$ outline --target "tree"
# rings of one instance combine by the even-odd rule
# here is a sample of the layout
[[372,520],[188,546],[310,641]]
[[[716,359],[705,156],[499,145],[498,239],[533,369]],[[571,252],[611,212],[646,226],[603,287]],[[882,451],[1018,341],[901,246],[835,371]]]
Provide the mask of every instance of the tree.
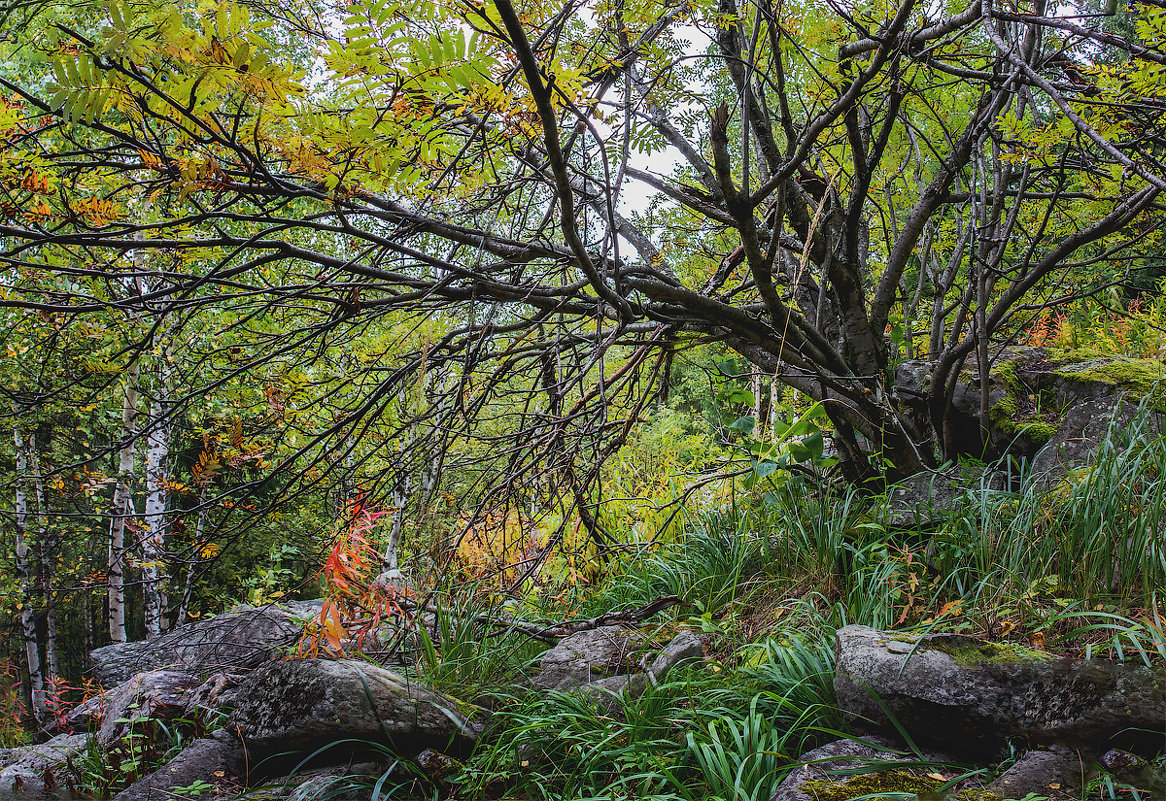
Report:
[[[381,469],[385,496],[458,442],[460,474],[481,481],[482,514],[510,497],[562,498],[572,504],[600,552],[616,539],[597,518],[600,466],[624,441],[666,378],[672,354],[698,341],[722,341],[762,371],[822,404],[848,480],[904,476],[960,454],[950,406],[961,369],[975,363],[985,383],[995,348],[1018,339],[1039,311],[1123,280],[1122,263],[1157,249],[1164,94],[1155,76],[1165,62],[1166,17],[1156,8],[1139,12],[1136,40],[1042,2],[999,9],[992,0],[935,4],[620,2],[515,5],[510,1],[416,4],[379,0],[348,7],[342,20],[306,1],[287,14],[259,4],[219,4],[214,11],[117,2],[41,28],[48,5],[16,6],[9,20],[17,48],[39,48],[52,75],[6,75],[4,247],[8,306],[78,318],[123,305],[113,287],[136,273],[130,252],[151,254],[151,285],[134,306],[174,343],[198,328],[208,337],[248,334],[248,344],[207,359],[208,377],[163,401],[173,418],[222,382],[261,375],[283,357],[300,359],[299,406],[322,412],[311,425],[275,413],[271,431],[295,432],[298,448],[252,488],[281,484],[293,464],[332,476],[411,437],[414,446]],[[902,386],[895,366],[910,355],[928,360],[930,381],[921,392]],[[326,354],[360,341],[363,359],[338,369]],[[644,190],[656,194],[648,210],[632,211],[623,200]],[[651,169],[664,153],[680,162],[673,170]],[[982,392],[981,429],[988,428],[988,392]]]

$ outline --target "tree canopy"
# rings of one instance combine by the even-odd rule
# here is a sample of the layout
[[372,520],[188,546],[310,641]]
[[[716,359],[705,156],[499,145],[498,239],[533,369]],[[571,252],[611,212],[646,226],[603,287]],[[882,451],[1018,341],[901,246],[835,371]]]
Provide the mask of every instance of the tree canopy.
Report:
[[[5,17],[0,180],[0,305],[8,310],[6,391],[15,410],[56,403],[124,422],[101,446],[109,454],[182,419],[204,438],[187,454],[198,505],[224,470],[237,471],[231,497],[256,507],[376,461],[380,494],[395,506],[430,501],[452,457],[478,496],[571,505],[600,549],[615,539],[596,514],[599,472],[668,383],[675,356],[697,342],[722,343],[752,367],[817,401],[849,481],[910,474],[968,449],[952,431],[951,402],[960,370],[975,363],[985,381],[994,347],[1017,341],[1046,308],[1119,284],[1160,250],[1166,13],[1155,4],[1101,11],[977,0],[930,3],[744,2],[367,2],[344,7],[319,4],[109,2],[11,3]],[[905,387],[896,368],[906,359],[926,359],[929,381]],[[177,480],[158,466],[149,478],[163,489]],[[119,400],[141,389],[151,410]]]

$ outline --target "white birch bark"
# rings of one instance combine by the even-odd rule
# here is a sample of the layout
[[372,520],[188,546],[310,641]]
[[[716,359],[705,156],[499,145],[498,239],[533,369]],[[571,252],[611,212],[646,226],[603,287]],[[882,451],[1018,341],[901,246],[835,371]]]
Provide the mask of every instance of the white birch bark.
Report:
[[[395,483],[390,496],[390,502],[394,508],[391,527],[383,558],[383,576],[397,577],[399,573],[399,557],[400,541],[404,523],[407,513],[407,509],[412,483],[407,472],[402,472]],[[401,461],[405,462],[408,458],[408,451],[414,439],[410,435]]]
[[122,424],[119,440],[117,475],[111,508],[111,518],[107,570],[108,582],[109,632],[112,641],[116,643],[126,642],[125,599],[125,586],[124,582],[127,523],[136,515],[132,495],[132,485],[136,439],[139,369],[135,362],[126,372],[122,410]]
[[27,441],[37,508],[38,530],[36,539],[39,558],[38,589],[44,604],[46,629],[45,650],[47,677],[54,680],[60,677],[59,644],[56,622],[56,601],[54,583],[54,559],[57,549],[57,542],[49,526],[42,468],[35,432],[30,432]]
[[164,539],[168,523],[167,504],[169,493],[169,459],[170,435],[168,419],[170,371],[167,352],[163,346],[159,355],[157,379],[150,405],[149,429],[145,441],[145,468],[147,491],[144,510],[141,543],[141,574],[143,586],[145,626],[148,640],[163,633],[163,619],[166,603],[164,583],[166,579],[166,551]]
[[47,713],[46,699],[32,594],[32,581],[33,571],[27,534],[29,517],[27,485],[29,474],[27,446],[22,436],[19,426],[14,426],[13,433],[15,446],[17,480],[15,484],[16,564],[17,578],[21,593],[20,620],[26,655],[31,706],[34,717],[39,721],[45,720]]

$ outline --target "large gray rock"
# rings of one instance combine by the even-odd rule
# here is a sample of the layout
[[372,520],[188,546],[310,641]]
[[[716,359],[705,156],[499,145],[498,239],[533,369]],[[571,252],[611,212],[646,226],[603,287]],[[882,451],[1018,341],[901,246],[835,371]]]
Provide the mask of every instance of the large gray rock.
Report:
[[902,762],[905,758],[892,750],[888,741],[872,738],[871,742],[880,747],[852,740],[838,740],[807,752],[798,758],[796,766],[777,787],[769,801],[815,801],[815,787],[823,784],[846,783],[846,772],[873,773],[885,770],[887,762]]
[[61,734],[42,744],[11,749],[0,761],[7,764],[0,772],[0,801],[45,801],[49,799],[70,799],[74,797],[68,787],[76,782],[69,772],[66,761],[84,751],[88,746],[88,735]]
[[[396,752],[404,755],[415,754],[429,747],[460,750],[470,747],[480,732],[480,725],[450,699],[376,665],[350,660],[335,661],[307,659],[269,663],[256,670],[241,688],[227,727],[237,732],[246,745],[252,763],[284,752],[309,751],[343,740],[390,743]],[[338,758],[347,758],[357,746],[331,749]]]
[[1081,755],[1066,747],[1055,745],[1046,750],[1027,752],[986,788],[990,791],[997,793],[1005,798],[1023,798],[1030,794],[1046,796],[1056,791],[1081,786],[1083,779],[1092,773],[1091,767]]
[[704,657],[702,640],[695,632],[688,630],[681,630],[673,638],[652,660],[648,666],[647,673],[652,681],[659,681],[675,668],[701,661]]
[[141,672],[174,667],[209,673],[217,670],[253,668],[272,658],[274,654],[295,644],[302,633],[301,620],[308,609],[259,608],[243,607],[234,612],[184,625],[154,640],[111,645],[93,650],[90,655],[94,675],[103,686],[114,686]]
[[887,500],[886,525],[899,528],[925,528],[950,518],[953,512],[962,514],[969,495],[985,489],[998,491],[1008,489],[1007,474],[1000,472],[956,466],[942,471],[926,471],[907,478],[887,488]]
[[184,799],[206,798],[211,789],[218,795],[236,795],[244,778],[245,764],[245,752],[241,743],[221,729],[215,736],[196,740],[186,747],[176,757],[153,773],[139,780],[113,797],[112,801],[180,801]]
[[388,771],[390,775],[387,788],[382,788],[382,798],[393,797],[392,787],[396,783],[403,783],[414,777],[406,772],[402,767],[376,762],[358,762],[358,763],[297,770],[294,774],[274,780],[264,785],[249,788],[245,797],[251,801],[369,801],[372,787],[382,774]]
[[240,685],[245,681],[244,675],[237,673],[220,671],[211,675],[197,687],[183,694],[183,717],[193,721],[207,721],[215,714],[234,707]]
[[143,725],[148,721],[167,722],[184,713],[186,692],[200,684],[200,680],[191,673],[177,670],[158,670],[138,674],[103,695],[104,705],[100,715],[100,723],[97,734],[100,742],[108,747],[135,730],[141,731]]
[[1113,737],[1142,731],[1160,747],[1166,727],[1166,667],[1155,669],[1091,660],[1060,658],[1014,646],[995,644],[960,635],[932,635],[920,638],[850,625],[837,632],[835,690],[839,707],[854,724],[895,731],[888,713],[917,741],[968,751],[994,752],[1009,738],[1022,737],[1033,743],[1079,746],[1098,754]]
[[1115,422],[1120,426],[1128,423],[1135,417],[1137,405],[1123,398],[1110,396],[1103,396],[1099,398],[1080,401],[1067,407],[1057,431],[1035,457],[1033,464],[1034,473],[1046,477],[1046,481],[1057,481],[1069,471],[1095,462],[1101,443],[1106,437],[1111,425]]
[[617,716],[621,714],[625,698],[634,699],[642,695],[647,687],[647,677],[643,672],[634,674],[622,674],[601,679],[573,688],[572,691],[583,697],[595,702],[606,710],[610,715]]
[[640,697],[650,684],[663,680],[671,670],[703,659],[703,644],[697,633],[683,629],[662,648],[651,646],[644,633],[611,626],[609,631],[580,632],[565,639],[554,649],[544,654],[541,670],[532,683],[537,687],[575,693],[595,702],[613,716],[619,716],[626,700]]
[[[982,385],[975,359],[968,360],[957,378],[951,406],[951,435],[955,452],[993,460],[1006,455],[1035,460],[1034,469],[1058,481],[1070,468],[1091,462],[1113,416],[1128,422],[1138,402],[1153,390],[1154,382],[1166,372],[1162,363],[1149,359],[1138,360],[1096,353],[1062,353],[1041,348],[1013,347],[993,353],[988,382],[988,439],[986,451],[980,427]],[[927,400],[935,364],[918,358],[896,366],[896,386],[901,399],[925,429],[931,420]]]
[[565,638],[554,647],[544,653],[540,659],[538,671],[531,683],[537,689],[565,691],[603,679],[633,672],[640,667],[639,662],[648,639],[641,631],[617,626],[607,626],[576,633]]
[[577,633],[565,638],[541,657],[538,671],[530,684],[536,688],[564,692],[576,692],[596,702],[613,715],[619,714],[624,697],[635,698],[643,694],[649,682],[660,682],[673,668],[703,659],[703,646],[699,635],[687,630],[680,631],[662,648],[652,645],[647,633],[618,626],[609,626]]

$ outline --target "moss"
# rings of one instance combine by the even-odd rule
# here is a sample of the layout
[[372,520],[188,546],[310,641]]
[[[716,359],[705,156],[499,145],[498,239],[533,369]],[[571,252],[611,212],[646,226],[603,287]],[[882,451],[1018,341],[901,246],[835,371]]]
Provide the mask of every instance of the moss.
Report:
[[989,420],[994,429],[1011,438],[1022,434],[1038,446],[1048,442],[1056,432],[1057,426],[1038,416],[1021,417],[1021,399],[1027,395],[1027,390],[1017,372],[1015,362],[1006,362],[996,367],[991,376],[1005,388],[1006,396],[989,409]]
[[1079,370],[1057,370],[1056,374],[1062,378],[1084,382],[1095,382],[1121,388],[1140,399],[1150,396],[1153,407],[1158,411],[1166,411],[1166,369],[1166,365],[1155,359],[1115,359],[1111,356],[1109,361]]
[[880,798],[879,793],[893,794],[912,793],[927,799],[937,798],[939,789],[943,782],[923,776],[919,776],[904,770],[891,770],[855,776],[846,780],[836,781],[825,780],[808,782],[803,785],[803,793],[817,801],[846,801],[860,797],[870,797],[871,801]]
[[971,668],[985,664],[999,665],[1024,664],[1049,660],[1053,658],[1050,654],[1007,643],[991,643],[964,636],[957,635],[932,637],[925,641],[921,649],[939,651],[949,656],[962,667]]
[[1005,801],[999,794],[983,789],[965,789],[949,797],[951,801]]
[[1100,350],[1091,348],[1075,348],[1073,349],[1049,349],[1049,357],[1058,362],[1067,363],[1083,362],[1101,359],[1110,360],[1114,358],[1113,352],[1104,352]]
[[1115,360],[1079,371],[1068,371],[1058,370],[1057,374],[1066,378],[1083,381],[1098,382],[1116,386],[1126,386],[1144,395],[1153,389],[1156,383],[1164,377],[1163,365],[1159,360],[1149,359],[1127,360]]

